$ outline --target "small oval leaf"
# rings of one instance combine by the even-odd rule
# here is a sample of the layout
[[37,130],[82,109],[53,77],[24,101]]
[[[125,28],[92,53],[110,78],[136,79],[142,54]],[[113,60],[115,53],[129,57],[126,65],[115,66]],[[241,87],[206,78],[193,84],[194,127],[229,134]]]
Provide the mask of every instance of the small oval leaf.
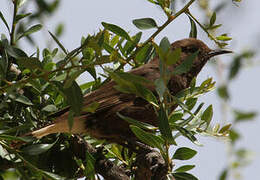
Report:
[[174,154],[172,158],[172,159],[185,160],[191,159],[193,157],[198,153],[194,150],[186,147],[182,147],[182,148],[177,149]]
[[38,25],[35,25],[31,27],[24,32],[19,36],[17,40],[19,40],[21,38],[29,35],[40,30],[42,27],[42,25],[40,24],[36,24]]
[[132,21],[135,26],[140,29],[143,30],[147,29],[156,28],[158,27],[154,19],[150,18],[142,18],[140,19],[136,19]]

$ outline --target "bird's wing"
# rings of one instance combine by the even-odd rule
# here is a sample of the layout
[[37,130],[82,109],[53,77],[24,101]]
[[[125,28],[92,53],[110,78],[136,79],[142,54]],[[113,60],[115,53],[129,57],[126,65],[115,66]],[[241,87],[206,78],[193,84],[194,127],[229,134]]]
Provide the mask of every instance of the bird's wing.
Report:
[[[84,98],[83,107],[89,107],[92,103],[97,102],[99,105],[95,112],[97,113],[106,109],[108,109],[116,106],[120,106],[119,110],[127,107],[132,105],[136,98],[137,97],[133,94],[126,94],[119,91],[113,87],[117,84],[113,81],[110,81],[98,89],[92,92],[85,95]],[[144,77],[153,82],[156,79],[160,77],[158,65],[154,64],[149,63],[151,64],[146,64],[138,68],[134,69],[128,72],[130,73]],[[62,120],[68,116],[68,111],[61,116],[56,119],[57,121]],[[84,112],[84,108],[83,108],[81,115],[85,115],[89,113]],[[154,91],[154,87],[153,86],[149,86],[148,88],[153,91]]]

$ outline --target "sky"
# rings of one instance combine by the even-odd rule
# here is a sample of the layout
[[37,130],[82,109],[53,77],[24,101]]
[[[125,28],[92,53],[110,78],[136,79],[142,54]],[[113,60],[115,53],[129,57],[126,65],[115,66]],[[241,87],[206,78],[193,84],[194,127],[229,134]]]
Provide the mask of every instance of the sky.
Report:
[[[81,37],[96,33],[102,27],[101,22],[106,22],[116,24],[128,31],[133,35],[139,31],[132,23],[133,19],[148,17],[153,17],[160,26],[166,19],[162,11],[152,5],[145,0],[133,0],[129,1],[123,0],[112,0],[108,1],[100,0],[90,1],[78,0],[76,1],[62,1],[61,6],[56,14],[52,18],[46,17],[46,23],[43,30],[35,35],[39,42],[39,48],[43,49],[46,43],[46,39],[50,39],[47,30],[54,31],[56,25],[62,21],[65,25],[65,32],[61,39],[60,39],[66,48],[71,50],[79,46]],[[227,47],[236,53],[239,53],[245,49],[256,47],[259,51],[260,43],[260,34],[259,29],[260,25],[259,16],[259,1],[243,1],[236,6],[230,0],[227,7],[217,17],[217,23],[222,23],[221,32],[228,32],[233,39],[230,46]],[[199,152],[195,157],[187,162],[187,164],[195,164],[197,167],[190,172],[194,174],[201,180],[212,180],[216,179],[220,172],[225,166],[227,162],[227,148],[226,143],[220,140],[209,137],[200,137],[199,140],[204,146],[199,148],[183,138],[177,141],[182,146],[187,146],[195,149]],[[232,101],[230,102],[233,107],[244,110],[252,110],[259,111],[260,103],[259,98],[260,86],[257,80],[260,70],[259,64],[252,66],[248,65],[232,83],[230,87]],[[260,178],[258,171],[260,166],[259,156],[260,149],[260,145],[257,141],[258,130],[260,126],[259,117],[254,120],[238,125],[239,132],[243,135],[243,139],[239,142],[239,146],[252,150],[254,153],[254,161],[243,170],[244,179],[253,179]],[[172,43],[176,40],[188,37],[190,26],[186,16],[183,15],[168,26],[155,40],[158,42],[166,35]],[[221,105],[217,99],[215,92],[210,92],[200,99],[208,105],[213,104],[214,110],[214,122],[221,122]],[[218,86],[221,81],[212,67],[209,64],[201,73],[198,78],[198,83],[209,77],[213,77]],[[1,0],[1,4],[0,9],[4,14],[9,16],[8,22],[11,22],[10,11],[11,7],[7,0]],[[214,43],[208,39],[204,32],[199,31],[198,38],[206,42],[210,48],[215,48]],[[190,11],[199,18],[201,14],[196,5],[192,5]],[[226,55],[221,57],[222,62],[231,62],[231,55]],[[155,30],[144,31],[143,41]],[[35,50],[25,44],[24,48],[33,53]],[[3,25],[0,22],[0,33],[5,32]],[[86,75],[81,77],[80,82],[90,78]]]

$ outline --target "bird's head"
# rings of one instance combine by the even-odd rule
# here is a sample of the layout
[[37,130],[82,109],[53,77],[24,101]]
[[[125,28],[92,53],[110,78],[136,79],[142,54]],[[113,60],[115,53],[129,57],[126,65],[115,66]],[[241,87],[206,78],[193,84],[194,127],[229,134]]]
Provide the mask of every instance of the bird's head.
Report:
[[176,66],[182,63],[185,59],[185,58],[198,51],[198,55],[197,56],[193,61],[192,67],[188,73],[189,74],[194,77],[195,76],[199,73],[202,68],[206,63],[209,59],[215,56],[228,53],[232,53],[232,51],[222,49],[214,50],[210,49],[207,45],[200,40],[193,38],[186,38],[188,39],[184,39],[176,41],[171,45],[172,49],[181,48],[182,52],[181,54],[180,61],[174,66]]

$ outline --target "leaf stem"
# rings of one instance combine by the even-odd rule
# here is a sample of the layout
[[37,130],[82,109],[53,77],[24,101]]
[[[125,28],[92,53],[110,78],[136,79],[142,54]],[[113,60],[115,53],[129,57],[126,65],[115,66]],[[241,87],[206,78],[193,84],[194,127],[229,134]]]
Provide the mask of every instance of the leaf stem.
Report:
[[220,45],[219,43],[214,36],[208,32],[208,31],[205,27],[205,26],[200,23],[190,12],[188,8],[185,12],[185,14],[186,14],[194,20],[202,29],[208,36],[208,37],[214,41],[219,47]]

